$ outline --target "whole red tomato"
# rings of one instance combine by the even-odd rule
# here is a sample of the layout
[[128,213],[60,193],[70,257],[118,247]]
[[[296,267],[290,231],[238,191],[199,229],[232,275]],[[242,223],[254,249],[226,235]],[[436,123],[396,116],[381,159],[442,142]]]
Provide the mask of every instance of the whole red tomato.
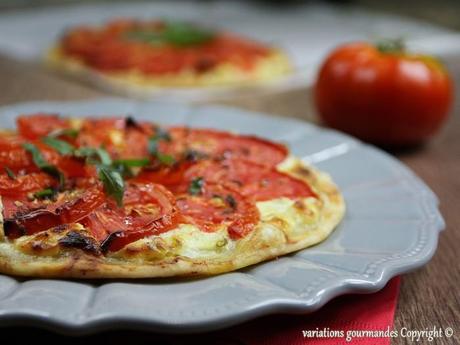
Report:
[[366,141],[381,145],[408,145],[422,142],[436,132],[448,114],[453,96],[453,86],[448,73],[440,63],[432,57],[407,53],[402,45],[394,43],[374,46],[368,43],[352,43],[341,46],[330,54],[321,68],[315,87],[315,102],[320,115],[324,122],[331,127],[344,131]]

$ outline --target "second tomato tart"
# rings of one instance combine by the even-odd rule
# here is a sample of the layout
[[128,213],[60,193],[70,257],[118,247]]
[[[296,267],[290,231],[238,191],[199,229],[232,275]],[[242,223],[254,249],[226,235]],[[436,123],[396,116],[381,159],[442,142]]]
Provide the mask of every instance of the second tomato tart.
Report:
[[165,127],[131,118],[65,118],[50,114],[35,114],[17,118],[17,131],[0,133],[0,272],[23,276],[97,278],[135,278],[216,274],[234,270],[311,246],[324,240],[342,219],[345,209],[343,198],[329,176],[302,162],[291,154],[284,145],[255,137],[214,130],[183,127]]
[[291,67],[288,57],[279,49],[230,33],[206,29],[190,23],[167,21],[114,20],[99,27],[82,26],[73,28],[67,31],[46,56],[47,63],[52,67],[78,77],[109,86],[113,89],[136,92],[168,87],[180,88],[246,85],[263,83],[277,79],[291,72]]

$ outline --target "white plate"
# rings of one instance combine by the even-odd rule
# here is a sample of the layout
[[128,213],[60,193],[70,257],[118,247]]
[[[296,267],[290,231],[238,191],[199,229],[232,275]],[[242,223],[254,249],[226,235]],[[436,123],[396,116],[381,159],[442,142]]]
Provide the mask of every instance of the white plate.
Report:
[[[274,44],[284,49],[291,57],[296,70],[293,76],[261,88],[260,92],[276,92],[310,86],[314,78],[319,65],[329,51],[344,42],[355,40],[374,40],[384,38],[405,38],[411,47],[443,58],[449,56],[458,57],[460,53],[458,34],[448,29],[412,19],[368,11],[351,6],[334,6],[330,4],[309,2],[302,4],[280,7],[237,1],[233,2],[225,1],[161,1],[145,2],[90,3],[36,8],[28,10],[10,11],[0,15],[0,51],[19,59],[37,61],[65,30],[71,26],[83,24],[98,24],[117,17],[152,18],[174,18],[192,21],[233,31],[261,41]],[[141,93],[145,97],[197,100],[231,97],[238,88],[223,88],[177,88]],[[107,85],[98,83],[96,78],[95,84],[100,86]]]
[[19,279],[0,275],[0,325],[34,325],[66,333],[81,334],[108,329],[131,328],[173,333],[206,331],[226,327],[263,315],[275,313],[307,313],[318,309],[332,298],[345,293],[368,293],[381,289],[391,277],[412,270],[426,263],[434,253],[437,245],[438,233],[445,226],[437,207],[437,199],[427,186],[408,169],[386,153],[337,132],[322,129],[298,120],[265,116],[236,109],[210,106],[202,107],[189,107],[182,105],[137,102],[117,99],[60,103],[50,102],[20,104],[0,109],[0,127],[14,127],[14,119],[19,114],[43,111],[63,113],[67,115],[130,115],[166,124],[183,124],[224,129],[254,134],[287,143],[294,153],[332,175],[343,193],[347,204],[347,213],[345,219],[326,241],[318,245],[278,259],[234,272],[208,278],[188,280],[158,279],[131,281],[80,281],[33,279]]

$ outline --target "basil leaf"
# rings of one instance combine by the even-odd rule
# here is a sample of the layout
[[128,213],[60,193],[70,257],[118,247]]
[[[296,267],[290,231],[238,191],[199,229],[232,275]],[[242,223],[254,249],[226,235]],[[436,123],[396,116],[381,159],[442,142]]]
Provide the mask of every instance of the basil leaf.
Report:
[[171,141],[171,137],[169,133],[161,128],[157,128],[155,135],[149,138],[148,145],[148,150],[150,154],[154,156],[159,160],[161,164],[170,165],[174,164],[176,161],[174,157],[170,155],[159,152],[158,147],[160,141],[162,140],[167,141]]
[[63,129],[57,129],[49,133],[47,136],[50,137],[56,138],[62,136],[67,136],[71,138],[75,138],[78,136],[79,132],[77,129],[70,128],[67,128]]
[[54,197],[56,195],[57,191],[56,189],[49,188],[45,188],[47,189],[44,189],[35,193],[34,192],[34,197],[40,199],[50,199]]
[[177,46],[190,46],[203,44],[215,38],[215,32],[208,29],[202,28],[192,24],[184,22],[172,21],[166,21],[163,28],[159,30],[136,30],[130,31],[125,34],[125,38],[132,41],[142,42],[155,45],[164,44],[169,44]]
[[106,150],[102,148],[97,148],[95,149],[98,156],[101,161],[101,163],[105,165],[109,165],[112,164],[112,160],[110,156]]
[[184,46],[197,45],[205,43],[211,40],[215,37],[215,33],[211,31],[188,23],[182,22],[174,22],[170,21],[166,23],[165,27],[162,33],[165,41],[171,44],[179,46]]
[[122,159],[113,161],[112,165],[111,166],[122,175],[123,178],[129,178],[134,176],[134,174],[132,170],[131,171],[131,167],[143,167],[149,164],[150,160],[148,158],[144,158],[142,159]]
[[7,175],[10,179],[14,180],[16,179],[16,175],[15,174],[10,168],[6,167],[3,169],[5,170]]
[[34,144],[28,143],[24,143],[23,148],[30,153],[31,153],[34,164],[41,170],[58,179],[59,181],[60,188],[64,187],[65,181],[64,175],[53,165],[47,162],[39,150]]
[[204,185],[204,181],[202,177],[198,177],[194,179],[193,179],[190,184],[188,190],[189,194],[194,195],[198,195],[202,194],[202,188]]
[[154,135],[149,138],[148,145],[148,150],[151,155],[156,155],[158,152],[158,145],[161,140],[167,141],[167,142],[171,141],[171,137],[169,133],[161,128],[157,128],[156,131],[155,135]]
[[142,158],[138,159],[124,159],[114,160],[113,163],[115,165],[123,165],[129,167],[143,167],[149,164],[150,162],[151,161],[147,158]]
[[86,158],[88,164],[89,164],[98,165],[96,164],[110,165],[112,164],[112,160],[110,156],[106,150],[102,148],[82,147],[77,149],[74,153],[78,157]]
[[177,162],[176,161],[174,157],[170,155],[166,154],[163,154],[158,152],[156,155],[157,159],[159,160],[161,164],[168,165],[172,165]]
[[42,138],[42,142],[51,147],[59,153],[59,154],[64,155],[70,155],[74,153],[75,147],[67,142],[59,139],[54,138],[56,137],[47,136],[47,137]]
[[105,193],[113,198],[116,202],[119,207],[121,208],[123,199],[124,191],[125,187],[123,179],[119,172],[107,166],[98,166],[98,175],[104,186]]
[[134,176],[134,174],[132,170],[129,166],[123,165],[124,164],[114,162],[111,166],[111,168],[112,168],[121,174],[121,176],[125,179],[130,178]]

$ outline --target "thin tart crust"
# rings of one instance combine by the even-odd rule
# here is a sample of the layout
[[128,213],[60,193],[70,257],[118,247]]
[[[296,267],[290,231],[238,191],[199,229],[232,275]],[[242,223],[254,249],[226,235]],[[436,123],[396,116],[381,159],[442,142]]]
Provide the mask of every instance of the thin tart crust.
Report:
[[[227,272],[264,261],[314,245],[327,238],[344,216],[345,206],[343,197],[329,176],[302,162],[293,156],[289,156],[276,168],[309,184],[318,197],[310,197],[296,201],[286,198],[281,198],[255,203],[262,217],[253,231],[241,239],[230,239],[224,226],[213,233],[206,233],[190,224],[180,224],[177,228],[158,235],[148,237],[129,244],[119,251],[101,255],[90,254],[92,244],[89,232],[80,223],[59,227],[14,240],[8,239],[3,232],[3,223],[0,224],[0,272],[23,276],[89,278],[136,278],[182,276],[209,275]],[[66,248],[57,243],[64,237],[69,236],[70,232],[84,235],[89,240],[80,248]]]

